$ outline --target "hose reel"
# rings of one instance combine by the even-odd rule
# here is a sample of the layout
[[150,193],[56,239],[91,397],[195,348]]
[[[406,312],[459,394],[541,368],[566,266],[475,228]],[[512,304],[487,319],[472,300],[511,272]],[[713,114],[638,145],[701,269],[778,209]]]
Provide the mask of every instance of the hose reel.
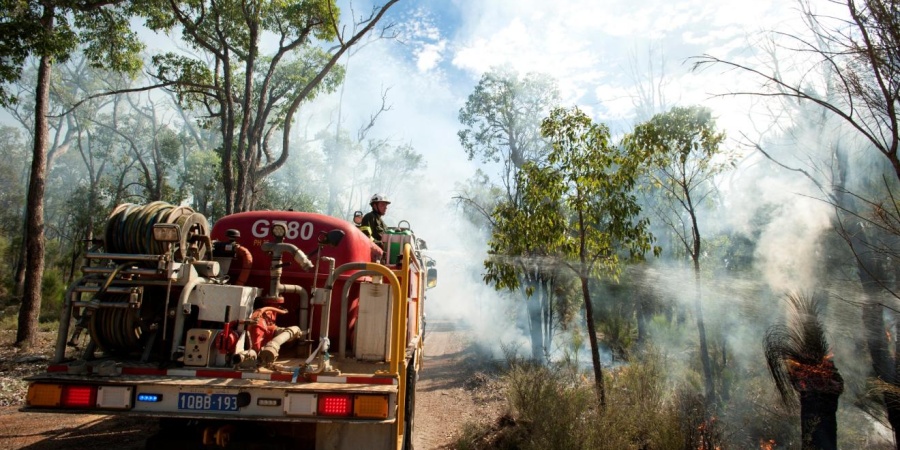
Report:
[[[109,274],[102,288],[96,295],[98,301],[97,306],[90,314],[88,326],[92,341],[107,353],[123,355],[139,353],[153,347],[155,334],[166,313],[166,300],[169,294],[167,288],[144,286],[142,301],[138,303],[132,302],[130,296],[106,290],[119,279],[118,269],[136,265],[153,265],[157,262],[142,255],[162,255],[171,250],[174,261],[182,262],[202,260],[210,249],[209,224],[204,216],[185,206],[175,206],[159,200],[145,205],[126,203],[116,206],[107,220],[104,232],[104,247],[110,261],[117,261],[120,265]],[[177,242],[160,242],[154,239],[154,227],[157,223],[174,225],[179,233]],[[133,283],[135,278],[127,278]]]
[[146,345],[153,345],[147,341],[147,337],[153,328],[153,324],[163,313],[160,305],[147,302],[141,304],[139,308],[130,307],[127,294],[108,294],[106,298],[107,306],[98,309],[91,314],[89,326],[89,331],[92,341],[98,344],[105,353],[120,355],[124,355],[140,353]]
[[[209,246],[209,223],[204,216],[185,206],[175,206],[159,200],[145,205],[126,203],[118,205],[112,212],[107,220],[104,237],[106,251],[112,253],[137,254],[165,254],[165,245],[153,239],[153,225],[163,223],[176,225],[180,230],[180,241],[174,247],[174,259],[182,263],[189,255],[199,260],[204,258]],[[201,245],[191,246],[195,241],[200,241]]]

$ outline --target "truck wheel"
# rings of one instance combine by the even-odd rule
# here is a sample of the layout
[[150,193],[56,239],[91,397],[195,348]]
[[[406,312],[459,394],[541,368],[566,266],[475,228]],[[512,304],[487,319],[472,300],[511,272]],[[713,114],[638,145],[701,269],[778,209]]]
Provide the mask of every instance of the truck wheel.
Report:
[[407,394],[405,404],[404,439],[403,446],[403,450],[414,450],[413,438],[414,428],[415,401],[417,373],[415,369],[415,357],[410,362],[406,376],[406,388]]

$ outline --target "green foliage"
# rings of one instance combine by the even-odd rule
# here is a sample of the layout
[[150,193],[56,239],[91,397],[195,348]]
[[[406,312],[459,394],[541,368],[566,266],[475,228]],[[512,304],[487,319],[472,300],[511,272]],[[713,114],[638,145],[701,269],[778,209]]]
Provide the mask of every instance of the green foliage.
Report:
[[620,303],[618,310],[607,315],[598,321],[597,330],[602,336],[602,340],[611,351],[615,360],[627,360],[628,351],[636,341],[637,335],[637,331],[633,318],[633,314],[623,314],[622,307]]
[[269,179],[263,185],[262,190],[258,196],[257,208],[261,210],[269,209],[274,210],[317,211],[315,201],[308,193],[295,191],[279,180]]
[[[256,194],[262,192],[266,177],[283,167],[289,157],[292,121],[301,104],[320,94],[334,91],[343,79],[343,71],[337,64],[341,55],[368,33],[396,0],[388,0],[385,5],[374,8],[372,17],[356,22],[353,36],[338,36],[339,11],[334,0],[224,1],[182,1],[162,4],[147,0],[136,3],[151,30],[162,31],[181,30],[183,38],[197,56],[178,54],[161,55],[154,58],[155,77],[174,91],[182,107],[204,111],[203,127],[220,132],[219,154],[226,212],[244,211],[257,206]],[[273,45],[261,46],[264,35]],[[331,49],[326,50],[330,41],[337,41]]]
[[678,241],[693,260],[698,260],[700,249],[700,233],[697,222],[698,211],[705,202],[711,201],[716,193],[714,177],[733,165],[733,156],[721,148],[725,135],[717,130],[710,109],[693,105],[693,107],[676,107],[665,113],[657,114],[647,122],[638,125],[633,132],[623,139],[623,146],[645,166],[650,194],[648,198],[657,216],[676,236]]
[[475,228],[484,232],[487,238],[490,234],[493,224],[490,213],[504,196],[501,188],[491,182],[489,175],[479,168],[472,177],[462,182],[456,181],[454,189],[458,194],[455,198],[463,216],[473,224]]
[[640,162],[634,156],[610,144],[608,127],[595,123],[576,107],[570,110],[556,108],[542,124],[542,133],[551,140],[552,150],[548,157],[548,166],[533,175],[532,186],[538,190],[530,194],[533,199],[562,205],[564,214],[557,213],[555,218],[544,219],[558,234],[557,238],[550,241],[550,247],[564,257],[579,261],[570,267],[583,278],[600,276],[619,277],[622,259],[640,258],[652,248],[653,237],[647,230],[648,220],[638,218],[641,209],[634,194]]
[[41,310],[39,318],[40,322],[59,320],[60,315],[66,289],[66,284],[61,273],[56,270],[50,269],[44,271],[42,282],[42,293]]
[[508,67],[495,67],[485,73],[459,113],[459,122],[467,128],[458,132],[458,136],[470,160],[479,155],[483,161],[503,162],[509,167],[521,167],[525,162],[537,160],[545,151],[546,145],[540,131],[541,120],[558,101],[559,95],[555,80],[543,74],[530,73],[521,78],[517,72]]
[[0,105],[11,105],[18,101],[5,84],[20,81],[25,61],[29,57],[49,56],[56,63],[64,62],[82,44],[90,66],[133,74],[140,70],[142,62],[138,55],[144,46],[130,28],[129,21],[133,11],[129,2],[114,0],[100,4],[74,2],[63,0],[42,1],[26,0],[0,0],[0,8],[4,13],[0,18]]
[[185,191],[181,196],[186,197],[190,194],[192,201],[192,208],[210,218],[224,216],[224,203],[220,186],[221,180],[220,171],[220,158],[216,151],[210,150],[199,150],[190,153],[187,159],[183,176]]
[[175,87],[174,91],[179,102],[189,109],[200,105],[205,98],[205,90],[214,88],[213,80],[215,74],[209,69],[204,61],[194,59],[187,56],[169,52],[152,56],[151,61],[152,65],[156,70],[155,76],[159,79],[172,83]]
[[136,32],[131,29],[130,19],[133,12],[128,6],[127,2],[112,2],[122,5],[121,7],[105,7],[88,10],[74,15],[74,25],[80,32],[79,39],[84,49],[84,54],[91,63],[91,67],[125,73],[131,75],[136,75],[143,66],[143,61],[140,55],[144,48],[144,44],[140,40]]
[[510,360],[510,368],[503,378],[507,393],[510,414],[493,427],[468,425],[463,435],[457,443],[457,448],[480,449],[580,449],[613,450],[630,449],[665,450],[683,448],[686,440],[679,424],[680,414],[676,403],[668,393],[665,362],[658,356],[650,354],[609,376],[610,394],[608,408],[596,409],[592,389],[576,366],[569,365],[539,366],[519,360]]
[[0,129],[0,233],[10,238],[15,237],[21,229],[23,223],[22,206],[25,202],[25,188],[26,184],[23,178],[23,170],[29,160],[25,144],[22,140],[18,129],[3,125]]
[[[301,91],[311,86],[311,90],[305,94],[305,98],[312,99],[319,95],[334,92],[344,81],[345,70],[343,66],[337,65],[330,69],[325,77],[318,84],[314,81],[319,72],[328,64],[332,55],[318,47],[309,47],[292,58],[281,62],[277,66],[273,65],[272,57],[261,57],[254,72],[256,79],[254,85],[257,89],[260,98],[268,93],[274,100],[272,108],[273,112],[272,123],[282,124],[287,116],[293,99],[301,95]],[[266,80],[267,70],[274,67],[274,71],[270,79]]]

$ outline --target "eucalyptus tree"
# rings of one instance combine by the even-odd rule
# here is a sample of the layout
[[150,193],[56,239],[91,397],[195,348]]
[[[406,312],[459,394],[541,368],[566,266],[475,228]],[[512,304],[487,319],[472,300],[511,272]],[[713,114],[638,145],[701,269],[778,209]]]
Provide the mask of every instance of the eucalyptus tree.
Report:
[[651,249],[656,253],[646,219],[639,218],[640,208],[634,189],[639,176],[639,159],[610,143],[609,129],[604,125],[596,124],[577,107],[570,110],[555,108],[541,124],[542,133],[552,144],[545,163],[531,162],[524,164],[517,178],[521,192],[521,207],[505,201],[494,213],[495,228],[490,241],[490,254],[496,257],[486,262],[487,276],[505,282],[515,282],[515,269],[501,252],[511,247],[529,251],[540,245],[541,260],[569,271],[579,279],[599,404],[605,406],[605,394],[591,291],[591,281],[600,278],[616,280],[627,260],[640,258]]
[[[822,153],[813,158],[803,154],[791,159],[775,154],[763,144],[756,142],[750,144],[786,171],[808,178],[836,210],[835,227],[853,252],[853,260],[865,300],[862,310],[863,338],[868,349],[874,375],[888,386],[882,393],[888,421],[893,428],[895,444],[900,443],[900,374],[897,369],[900,360],[891,347],[897,344],[886,337],[885,331],[893,328],[888,313],[898,309],[900,297],[892,261],[900,252],[897,238],[900,220],[894,191],[900,182],[900,70],[900,22],[896,2],[885,0],[848,0],[830,3],[843,9],[845,14],[817,14],[812,3],[798,2],[810,33],[806,35],[777,34],[791,44],[774,46],[772,50],[784,50],[810,64],[799,71],[787,71],[777,64],[762,68],[707,55],[697,58],[695,68],[717,65],[733,68],[758,77],[768,89],[742,94],[780,97],[797,125],[815,119],[819,124],[813,139]],[[854,190],[853,177],[882,182],[877,191]],[[842,128],[864,143],[861,147],[844,136],[836,137],[831,131]],[[872,160],[880,161],[888,169],[872,168]],[[793,78],[788,74],[802,72],[803,78]],[[872,174],[886,174],[880,180]]]
[[[348,131],[341,128],[341,106],[337,110],[338,119],[334,132],[327,131],[320,133],[317,140],[321,142],[321,166],[314,169],[317,173],[310,176],[320,180],[319,184],[327,187],[324,209],[325,214],[348,218],[362,205],[367,204],[373,192],[379,192],[389,196],[414,182],[416,177],[425,166],[425,162],[421,154],[410,144],[397,144],[390,139],[369,137],[369,133],[374,129],[379,118],[392,108],[387,102],[387,90],[383,90],[381,96],[381,104],[356,131],[353,137]],[[309,194],[316,195],[315,191]]]
[[716,402],[715,383],[708,345],[706,328],[702,309],[701,274],[702,238],[698,219],[704,203],[709,202],[716,193],[715,176],[727,168],[730,162],[721,146],[725,138],[724,133],[718,132],[710,110],[704,107],[674,107],[668,112],[655,115],[648,121],[635,127],[634,131],[625,137],[623,144],[633,156],[642,160],[647,168],[646,174],[654,191],[650,197],[657,200],[653,205],[653,211],[662,223],[673,232],[691,261],[694,274],[694,311],[699,337],[699,348],[708,405]]
[[[202,108],[208,117],[208,125],[217,128],[221,136],[221,174],[225,192],[225,212],[246,211],[254,206],[253,192],[263,179],[284,165],[290,152],[291,127],[295,114],[302,104],[321,93],[334,90],[342,77],[341,67],[334,67],[341,56],[371,32],[387,12],[399,0],[388,0],[382,5],[374,7],[370,15],[353,24],[351,34],[344,33],[340,27],[340,12],[334,0],[237,1],[211,2],[171,2],[161,9],[148,0],[147,5],[148,26],[156,30],[180,30],[183,39],[198,56],[172,52],[154,57],[155,76],[174,91],[184,106]],[[262,46],[263,37],[273,45]],[[264,53],[265,48],[273,48],[269,54]]]
[[[23,65],[29,57],[39,60],[35,93],[35,127],[32,163],[28,187],[25,230],[27,258],[23,297],[19,313],[16,345],[27,348],[34,344],[41,301],[41,283],[44,267],[44,209],[43,200],[47,174],[48,117],[51,70],[54,63],[62,61],[80,45],[85,45],[85,53],[93,66],[134,73],[141,65],[136,55],[142,47],[129,25],[130,3],[114,0],[75,2],[64,0],[1,0],[0,8],[4,13],[0,21],[0,80],[7,84],[20,79]],[[5,86],[0,85],[0,105],[9,105],[15,101]]]
[[[521,76],[510,67],[495,67],[483,75],[459,112],[459,121],[465,127],[457,133],[461,143],[470,160],[478,158],[483,165],[498,166],[498,174],[488,178],[498,185],[501,196],[479,203],[475,197],[458,196],[459,203],[473,211],[481,211],[488,215],[499,202],[515,208],[521,204],[521,196],[518,173],[526,163],[544,160],[550,148],[540,129],[541,122],[558,101],[559,95],[555,80],[544,74],[532,73]],[[551,347],[552,331],[552,290],[553,271],[527,254],[516,253],[521,249],[508,248],[505,253],[516,263],[512,267],[519,280],[508,284],[489,276],[484,280],[499,289],[519,290],[524,299],[529,318],[532,358],[542,360]],[[536,241],[530,246],[541,245]]]
[[[0,254],[8,261],[15,261],[18,254],[18,246],[14,244],[21,241],[22,211],[21,205],[25,204],[25,182],[23,170],[27,163],[29,156],[22,136],[18,128],[2,124],[0,128],[0,236],[0,250]],[[4,264],[0,271],[4,286],[13,275],[10,271],[16,267],[11,264]]]
[[[307,194],[314,197],[321,197],[324,213],[338,217],[350,218],[355,210],[359,209],[361,205],[367,205],[372,193],[379,192],[390,197],[406,188],[411,188],[415,185],[426,165],[423,155],[408,143],[396,143],[389,139],[371,139],[355,140],[345,133],[336,137],[327,132],[322,140],[322,156],[314,156],[321,159],[319,166],[311,166],[311,170],[307,170],[308,178],[317,189],[304,188]],[[324,190],[318,187],[325,186]]]
[[515,175],[526,162],[542,160],[548,150],[547,141],[542,137],[540,128],[542,119],[559,100],[559,95],[555,80],[544,74],[530,73],[520,77],[518,73],[509,67],[496,67],[484,73],[459,114],[459,121],[465,128],[457,133],[469,159],[479,158],[482,163],[500,163],[499,181],[505,190],[506,200],[516,203],[518,194]]

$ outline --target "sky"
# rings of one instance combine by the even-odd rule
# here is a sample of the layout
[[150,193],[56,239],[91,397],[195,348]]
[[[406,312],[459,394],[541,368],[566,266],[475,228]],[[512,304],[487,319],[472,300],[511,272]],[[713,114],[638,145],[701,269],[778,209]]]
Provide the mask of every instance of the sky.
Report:
[[[733,136],[754,128],[747,123],[753,113],[752,97],[719,97],[740,83],[758,89],[756,82],[733,72],[724,74],[719,67],[692,73],[690,58],[708,54],[739,61],[754,59],[762,30],[796,30],[798,17],[793,1],[620,1],[570,0],[550,2],[533,0],[403,0],[393,7],[385,21],[397,24],[399,39],[378,41],[364,47],[349,58],[343,111],[348,124],[361,123],[379,106],[382,90],[387,88],[390,111],[381,117],[374,133],[411,144],[427,158],[429,178],[462,180],[472,175],[476,164],[467,161],[455,133],[461,128],[457,114],[481,76],[492,67],[507,64],[521,73],[540,72],[551,75],[559,82],[563,106],[578,106],[599,122],[606,123],[615,135],[629,131],[636,122],[634,104],[638,83],[646,83],[651,71],[665,76],[661,95],[667,106],[703,105],[712,108],[721,128]],[[342,2],[345,15],[352,7],[359,15],[369,10],[370,4]],[[319,100],[320,107],[336,100],[333,96]],[[446,198],[452,189],[451,182],[442,194]]]

